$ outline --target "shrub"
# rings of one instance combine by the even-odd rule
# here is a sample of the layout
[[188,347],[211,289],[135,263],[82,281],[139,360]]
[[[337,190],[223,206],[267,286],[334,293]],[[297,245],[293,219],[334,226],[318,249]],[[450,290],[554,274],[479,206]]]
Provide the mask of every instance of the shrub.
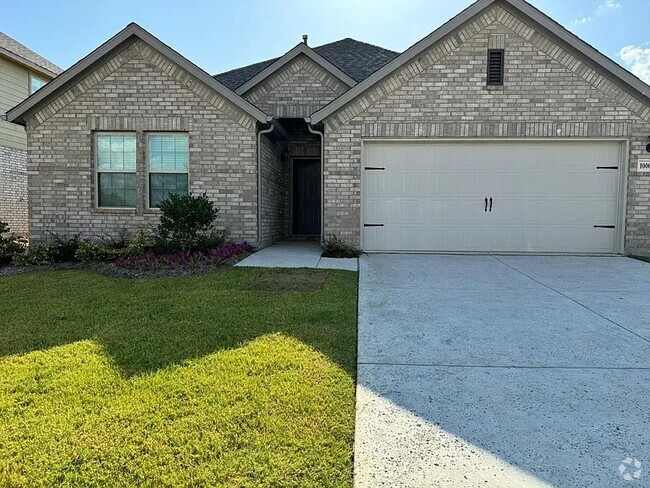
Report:
[[192,248],[193,251],[207,250],[217,248],[222,245],[228,242],[228,233],[225,231],[218,231],[213,229],[207,234],[203,234],[199,235],[196,242]]
[[16,236],[11,234],[11,230],[8,224],[4,222],[0,222],[0,266],[8,265],[13,261],[14,257],[26,251],[27,241],[25,238]]
[[48,248],[51,262],[67,262],[76,260],[76,254],[81,240],[78,234],[66,239],[59,236],[58,234],[50,233],[50,242],[44,245]]
[[332,235],[327,237],[321,246],[322,248],[322,257],[343,258],[358,258],[361,254],[362,251],[340,240],[337,236]]
[[171,194],[168,198],[159,203],[159,207],[162,213],[157,237],[155,243],[156,247],[159,251],[180,250],[187,251],[196,247],[199,242],[212,227],[213,223],[217,216],[218,210],[205,194],[199,196]]
[[76,256],[79,261],[86,262],[108,262],[122,256],[122,249],[112,247],[88,240],[82,240],[77,251]]
[[23,253],[14,255],[13,259],[13,263],[20,266],[37,265],[46,265],[54,262],[53,253],[50,248],[50,247],[44,244],[30,244],[27,250]]
[[82,262],[109,262],[121,257],[126,257],[136,255],[144,252],[147,248],[148,238],[144,232],[140,232],[135,239],[129,240],[128,234],[124,233],[114,237],[112,236],[103,238],[101,242],[96,242],[89,240],[81,240],[75,257]]

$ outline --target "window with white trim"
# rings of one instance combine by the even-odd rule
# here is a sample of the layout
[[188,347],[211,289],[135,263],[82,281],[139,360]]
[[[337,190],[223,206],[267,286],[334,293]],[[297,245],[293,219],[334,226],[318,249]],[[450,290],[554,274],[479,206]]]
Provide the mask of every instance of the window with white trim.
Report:
[[97,207],[116,208],[135,208],[137,199],[136,170],[136,133],[96,133]]
[[45,79],[41,78],[36,75],[30,73],[29,80],[29,93],[30,95],[35,92],[46,84],[48,83]]
[[158,207],[159,203],[172,194],[186,195],[189,191],[189,137],[187,133],[152,133],[147,135],[148,198],[150,208]]

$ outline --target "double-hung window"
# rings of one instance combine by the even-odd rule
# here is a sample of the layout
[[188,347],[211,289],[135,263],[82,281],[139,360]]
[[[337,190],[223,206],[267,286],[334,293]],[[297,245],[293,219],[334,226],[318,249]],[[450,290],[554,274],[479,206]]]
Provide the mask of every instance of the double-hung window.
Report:
[[120,208],[135,208],[137,199],[136,170],[136,133],[97,133],[96,138],[97,194],[97,207]]
[[158,207],[160,202],[172,194],[186,195],[189,191],[189,179],[188,175],[189,159],[189,138],[187,133],[152,133],[147,136],[148,179],[149,199],[149,208]]

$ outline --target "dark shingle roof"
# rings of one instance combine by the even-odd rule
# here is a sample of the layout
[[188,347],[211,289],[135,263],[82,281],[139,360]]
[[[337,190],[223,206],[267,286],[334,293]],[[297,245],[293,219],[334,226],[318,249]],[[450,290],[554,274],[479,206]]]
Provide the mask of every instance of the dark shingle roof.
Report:
[[19,57],[56,75],[60,74],[63,70],[59,67],[31,50],[22,44],[0,31],[0,47]]
[[[361,81],[399,55],[399,53],[349,38],[312,48],[314,51],[356,81]],[[215,79],[230,89],[235,90],[280,58],[275,58],[215,75]]]

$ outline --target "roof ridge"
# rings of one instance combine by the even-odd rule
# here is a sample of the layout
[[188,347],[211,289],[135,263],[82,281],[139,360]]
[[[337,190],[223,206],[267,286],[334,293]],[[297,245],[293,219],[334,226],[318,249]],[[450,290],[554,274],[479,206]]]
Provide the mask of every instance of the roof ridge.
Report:
[[[306,46],[312,51],[350,78],[350,81],[358,82],[365,78],[394,58],[400,53],[382,47],[348,37],[341,39],[313,47]],[[232,90],[236,90],[271,65],[284,57],[280,56],[211,75],[218,81]],[[297,47],[295,46],[287,52],[284,56]],[[297,46],[303,44],[298,42]]]
[[270,58],[266,60],[260,61],[244,66],[242,66],[230,69],[226,71],[220,72],[213,75],[211,76],[215,77],[228,74],[245,68],[248,68],[267,63],[272,63],[280,59],[280,57],[276,57],[274,58]]
[[357,39],[351,37],[347,37],[337,41],[333,41],[329,43],[323,44],[319,46],[315,46],[314,49],[326,46],[332,44],[348,40],[361,44],[397,54],[400,54],[400,51],[395,51],[376,44],[373,44],[365,41],[361,41]]

